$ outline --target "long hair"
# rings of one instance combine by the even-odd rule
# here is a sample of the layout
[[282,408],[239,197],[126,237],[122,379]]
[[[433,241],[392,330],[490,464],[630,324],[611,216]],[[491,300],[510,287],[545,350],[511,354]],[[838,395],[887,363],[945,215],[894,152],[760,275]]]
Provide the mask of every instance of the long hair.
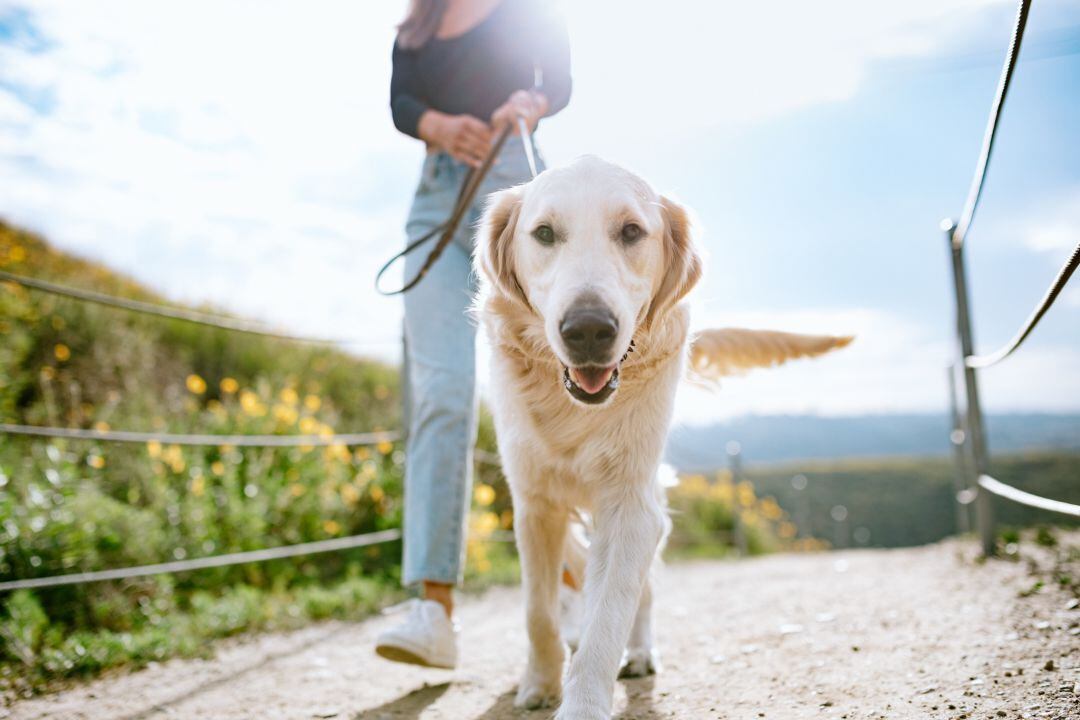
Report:
[[410,50],[419,48],[428,42],[437,32],[447,7],[447,0],[411,0],[409,10],[405,18],[398,27],[398,43],[401,48]]

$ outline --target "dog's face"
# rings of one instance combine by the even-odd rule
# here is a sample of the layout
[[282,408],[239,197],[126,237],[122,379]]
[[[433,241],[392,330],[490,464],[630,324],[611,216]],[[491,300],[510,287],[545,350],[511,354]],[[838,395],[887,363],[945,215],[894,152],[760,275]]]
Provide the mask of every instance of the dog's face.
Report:
[[547,171],[531,182],[493,195],[483,221],[477,250],[482,268],[495,291],[505,295],[542,321],[548,345],[563,366],[560,381],[574,400],[587,405],[601,405],[609,401],[618,389],[620,366],[632,346],[634,336],[658,320],[688,292],[700,276],[702,266],[690,240],[687,214],[683,208],[657,194],[640,178],[621,168],[588,156],[566,167]]

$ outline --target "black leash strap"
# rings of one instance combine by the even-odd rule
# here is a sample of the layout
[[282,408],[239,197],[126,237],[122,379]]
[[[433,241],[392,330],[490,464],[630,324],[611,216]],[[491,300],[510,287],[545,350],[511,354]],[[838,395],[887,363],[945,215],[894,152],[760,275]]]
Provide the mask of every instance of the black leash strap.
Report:
[[[375,279],[376,290],[385,297],[404,293],[416,286],[426,275],[451,241],[461,222],[472,203],[480,186],[499,154],[507,138],[513,130],[513,124],[507,124],[497,135],[489,152],[479,167],[470,169],[463,181],[452,214],[448,220],[409,244],[400,252],[387,261],[378,272]],[[440,237],[415,276],[400,288],[395,290],[387,290],[382,287],[382,277],[396,263],[438,235]]]

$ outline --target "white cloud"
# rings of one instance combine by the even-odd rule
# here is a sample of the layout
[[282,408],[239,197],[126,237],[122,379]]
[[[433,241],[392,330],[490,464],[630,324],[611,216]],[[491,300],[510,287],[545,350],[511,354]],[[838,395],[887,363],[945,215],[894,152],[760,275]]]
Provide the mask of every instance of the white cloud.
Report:
[[958,37],[969,37],[972,18],[985,7],[1010,7],[1006,0],[913,0],[886,3],[861,0],[828,0],[812,3],[783,0],[741,3],[676,0],[659,5],[652,0],[596,0],[585,3],[567,3],[575,67],[575,99],[567,111],[553,122],[548,135],[560,161],[590,151],[631,164],[653,144],[684,141],[688,133],[714,132],[761,121],[804,107],[852,98],[875,62],[889,58],[926,56],[956,45]]
[[1026,220],[1021,235],[1029,248],[1038,252],[1052,252],[1060,250],[1069,250],[1080,244],[1080,187],[1074,187],[1046,201],[1043,207]]

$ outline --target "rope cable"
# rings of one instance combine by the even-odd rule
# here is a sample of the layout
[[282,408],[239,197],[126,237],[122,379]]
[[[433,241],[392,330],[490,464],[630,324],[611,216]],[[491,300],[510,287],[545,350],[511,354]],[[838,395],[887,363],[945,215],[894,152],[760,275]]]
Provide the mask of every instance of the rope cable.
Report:
[[155,441],[164,444],[191,446],[213,446],[228,445],[240,447],[282,447],[346,445],[351,446],[369,446],[384,442],[393,442],[400,439],[400,433],[393,431],[384,431],[322,435],[255,435],[233,434],[183,434],[160,432],[122,431],[23,425],[8,423],[0,423],[0,433],[54,438],[131,443],[145,443]]
[[960,219],[952,233],[952,241],[955,247],[962,246],[974,217],[982,192],[997,131],[1005,100],[1018,58],[1032,0],[1020,0],[1011,39],[986,128],[976,170]]
[[1056,300],[1080,264],[1080,244],[1078,244],[1060,271],[1041,301],[1012,340],[1000,349],[990,354],[968,356],[965,360],[966,366],[970,368],[986,368],[995,365],[1008,357],[1021,346]]
[[119,297],[86,289],[76,288],[0,270],[0,281],[10,282],[39,291],[114,308],[187,322],[204,326],[289,341],[323,345],[364,343],[371,344],[383,344],[369,341],[361,341],[344,338],[317,338],[275,331],[257,324],[210,313]]
[[66,574],[62,575],[0,582],[0,591],[8,591],[89,583],[195,570],[256,562],[363,547],[397,540],[401,538],[401,532],[398,528],[364,534],[257,550],[167,562],[150,565]]

